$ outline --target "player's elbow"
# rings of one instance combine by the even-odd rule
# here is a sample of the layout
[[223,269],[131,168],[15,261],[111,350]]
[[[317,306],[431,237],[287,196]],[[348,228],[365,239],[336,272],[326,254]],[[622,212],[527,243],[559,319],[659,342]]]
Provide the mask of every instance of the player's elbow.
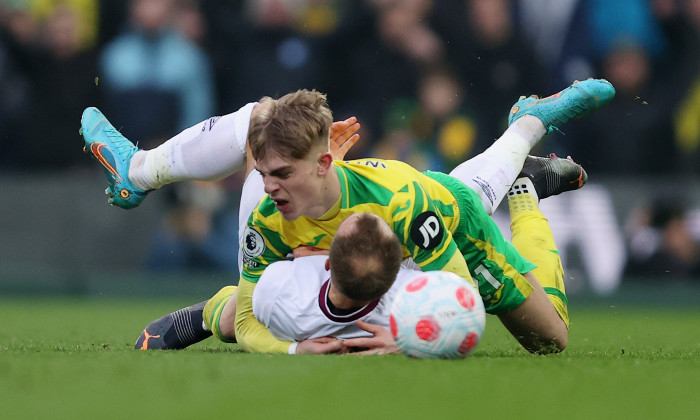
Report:
[[251,340],[252,338],[250,332],[252,327],[247,317],[239,315],[236,322],[226,327],[231,327],[230,332],[234,334],[239,345],[241,349],[247,352],[256,352],[251,344]]
[[237,338],[237,340],[236,340],[239,346],[243,351],[251,353],[257,353],[256,349],[252,346],[248,336],[244,333],[242,332],[240,330],[236,336]]

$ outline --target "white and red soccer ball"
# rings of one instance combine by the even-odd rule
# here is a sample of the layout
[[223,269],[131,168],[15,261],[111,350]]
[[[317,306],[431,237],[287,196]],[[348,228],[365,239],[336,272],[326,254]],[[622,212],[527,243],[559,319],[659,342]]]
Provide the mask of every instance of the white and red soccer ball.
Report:
[[456,274],[442,271],[430,271],[418,275],[398,291],[391,307],[390,316],[390,329],[398,347],[408,356],[418,358],[434,358],[453,359],[466,357],[478,343],[484,331],[485,325],[485,310],[481,297],[475,287]]

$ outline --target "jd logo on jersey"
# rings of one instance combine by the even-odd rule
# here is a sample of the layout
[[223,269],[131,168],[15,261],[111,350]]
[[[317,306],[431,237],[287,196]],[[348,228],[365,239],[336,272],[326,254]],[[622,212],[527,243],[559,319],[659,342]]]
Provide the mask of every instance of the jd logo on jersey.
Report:
[[444,229],[436,213],[428,211],[417,216],[412,223],[410,235],[412,240],[419,248],[426,249],[432,249],[438,246],[442,241],[444,234]]

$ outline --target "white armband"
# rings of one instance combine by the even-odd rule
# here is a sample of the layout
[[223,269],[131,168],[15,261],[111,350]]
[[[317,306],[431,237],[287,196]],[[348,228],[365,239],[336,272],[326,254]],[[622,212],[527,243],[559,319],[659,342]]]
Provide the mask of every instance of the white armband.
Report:
[[296,350],[298,345],[298,342],[292,342],[288,348],[288,349],[287,353],[291,355],[296,354]]

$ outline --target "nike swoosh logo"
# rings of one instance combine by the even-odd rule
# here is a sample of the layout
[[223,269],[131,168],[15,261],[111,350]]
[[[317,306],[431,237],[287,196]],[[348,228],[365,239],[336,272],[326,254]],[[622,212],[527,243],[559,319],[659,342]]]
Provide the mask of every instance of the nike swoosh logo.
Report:
[[112,165],[104,156],[102,153],[102,149],[107,145],[103,143],[91,143],[90,148],[91,152],[104,168],[108,170],[113,176],[123,181],[123,179]]

